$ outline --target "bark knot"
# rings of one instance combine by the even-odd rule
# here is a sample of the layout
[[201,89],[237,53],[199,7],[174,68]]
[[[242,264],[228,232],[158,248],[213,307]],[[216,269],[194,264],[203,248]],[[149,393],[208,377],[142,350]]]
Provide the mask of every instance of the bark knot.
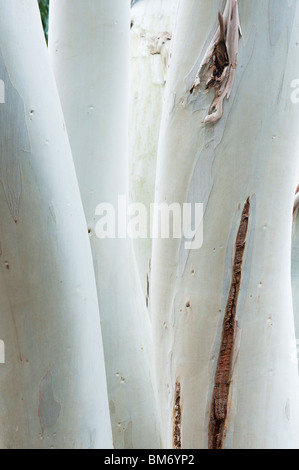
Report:
[[219,9],[218,14],[218,18],[219,26],[207,50],[201,63],[193,84],[190,90],[190,94],[201,87],[203,92],[215,88],[215,97],[204,122],[216,123],[222,116],[223,112],[223,102],[225,98],[229,99],[233,85],[237,63],[238,45],[241,32],[237,0],[227,0],[226,6],[223,14]]

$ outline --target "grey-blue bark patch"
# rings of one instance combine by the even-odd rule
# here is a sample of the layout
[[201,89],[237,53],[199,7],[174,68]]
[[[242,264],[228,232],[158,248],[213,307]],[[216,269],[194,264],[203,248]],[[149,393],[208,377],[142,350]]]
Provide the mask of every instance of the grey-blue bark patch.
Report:
[[287,27],[288,35],[288,39],[290,39],[295,17],[296,2],[292,0],[286,0],[282,9],[281,4],[281,0],[269,0],[269,22],[270,40],[272,45],[274,46],[278,40],[283,30]]
[[19,207],[21,195],[21,175],[19,157],[21,151],[30,151],[30,146],[27,128],[23,101],[19,94],[12,84],[4,62],[3,56],[0,51],[0,79],[3,80],[5,89],[5,103],[0,104],[0,177],[9,209],[15,222],[17,222],[19,217]]
[[46,428],[50,428],[55,425],[59,417],[61,409],[61,404],[55,399],[54,395],[52,374],[49,370],[42,380],[40,384],[39,391],[39,401],[38,414],[42,429],[43,430]]

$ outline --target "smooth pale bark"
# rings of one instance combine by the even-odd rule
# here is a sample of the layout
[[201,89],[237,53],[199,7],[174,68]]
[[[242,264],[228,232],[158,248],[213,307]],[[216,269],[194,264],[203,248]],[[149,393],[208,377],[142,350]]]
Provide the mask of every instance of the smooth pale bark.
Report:
[[291,259],[291,268],[292,290],[292,294],[294,315],[295,329],[296,339],[292,346],[292,358],[295,363],[298,363],[299,343],[299,224],[298,209],[296,209],[293,226],[292,246]]
[[0,448],[111,448],[112,442],[103,352],[94,272],[85,219],[67,135],[53,75],[50,68],[37,2],[18,0],[11,1],[1,0],[0,35],[1,48],[0,59],[0,75],[5,85],[5,104],[0,104],[0,157],[1,161],[0,212],[1,267],[0,272],[0,323],[1,339],[5,344],[5,364],[0,366]]
[[223,117],[216,124],[204,123],[214,97],[213,89],[208,92],[195,90],[190,94],[198,69],[218,25],[218,9],[224,8],[221,0],[183,0],[180,4],[172,47],[172,58],[166,88],[166,102],[162,120],[157,167],[156,202],[204,202],[204,239],[202,249],[186,252],[181,240],[158,240],[154,242],[152,270],[152,310],[154,329],[156,366],[164,445],[170,447],[179,433],[183,448],[208,448],[213,397],[217,384],[215,374],[219,358],[224,316],[232,280],[232,263],[235,258],[235,244],[245,202],[250,198],[248,226],[243,257],[240,290],[237,302],[234,343],[235,368],[230,365],[232,377],[226,423],[227,433],[223,444],[225,448],[299,448],[298,393],[298,374],[291,348],[295,341],[290,280],[290,255],[292,215],[298,156],[298,134],[299,106],[291,103],[291,80],[299,76],[299,67],[297,57],[299,7],[297,2],[283,2],[271,0],[238,2],[243,35],[239,43],[238,61],[231,97],[224,100]]
[[[114,444],[116,448],[158,448],[160,441],[151,368],[151,332],[144,302],[140,294],[140,287],[131,253],[130,239],[98,239],[94,230],[100,217],[94,215],[99,203],[113,203],[117,216],[119,195],[127,195],[128,160],[129,56],[130,1],[120,0],[52,0],[50,11],[50,26],[49,41],[50,53],[65,116],[87,220],[95,267],[102,327]],[[124,213],[127,209],[119,207],[120,212]]]
[[177,0],[144,0],[136,2],[131,10],[131,50],[130,71],[131,75],[130,96],[129,156],[129,179],[130,201],[134,203],[143,203],[148,211],[148,219],[144,230],[149,235],[145,238],[134,239],[134,250],[145,304],[149,308],[150,278],[152,243],[150,235],[150,204],[154,202],[157,150],[166,78],[168,67],[172,33],[177,7]]

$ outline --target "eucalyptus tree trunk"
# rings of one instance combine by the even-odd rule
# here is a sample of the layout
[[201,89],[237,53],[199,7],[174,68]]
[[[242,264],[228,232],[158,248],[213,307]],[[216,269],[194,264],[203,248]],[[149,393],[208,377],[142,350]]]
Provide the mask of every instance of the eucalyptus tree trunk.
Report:
[[53,75],[50,69],[37,2],[18,0],[10,2],[0,0],[0,39],[1,43],[0,75],[5,87],[5,103],[0,105],[0,179],[0,242],[0,318],[1,346],[5,345],[5,364],[0,365],[0,448],[17,448],[111,448],[112,443],[103,352],[93,265],[82,204],[60,104]]
[[88,225],[95,269],[102,327],[114,444],[116,448],[158,448],[160,443],[154,388],[152,377],[152,354],[150,325],[132,257],[130,240],[126,236],[126,226],[119,221],[115,238],[98,239],[99,214],[95,214],[97,206],[102,203],[112,204],[116,214],[126,218],[126,208],[123,196],[127,196],[128,181],[129,60],[130,0],[52,0],[50,8],[50,22],[49,43],[51,59],[57,82],[66,121]]
[[294,318],[296,339],[294,341],[292,347],[292,358],[293,362],[299,365],[298,361],[299,345],[299,226],[298,207],[299,199],[298,201],[299,191],[298,193],[299,185],[297,191],[295,198],[293,218],[292,248],[291,255],[291,269],[292,291]]
[[159,393],[164,446],[178,448],[299,448],[298,383],[297,364],[292,360],[291,347],[295,340],[290,277],[290,257],[293,201],[296,184],[299,108],[290,101],[291,81],[299,76],[299,67],[297,58],[299,3],[271,0],[243,2],[227,0],[224,12],[221,0],[182,0],[180,4],[172,46],[172,59],[167,81],[157,163],[156,202],[204,203],[203,222],[197,224],[198,232],[195,241],[203,226],[203,243],[201,248],[185,250],[185,239],[155,240],[153,248],[152,277],[152,310],[154,330],[157,382]]
[[[130,100],[129,155],[129,185],[131,202],[144,204],[150,215],[150,205],[154,200],[157,150],[165,86],[168,69],[172,34],[178,2],[177,0],[143,0],[134,4],[131,10],[131,52],[130,69],[131,73]],[[150,278],[152,245],[151,237],[134,239],[134,253],[138,269],[145,305],[150,308]],[[149,235],[150,216],[148,217],[146,229]]]

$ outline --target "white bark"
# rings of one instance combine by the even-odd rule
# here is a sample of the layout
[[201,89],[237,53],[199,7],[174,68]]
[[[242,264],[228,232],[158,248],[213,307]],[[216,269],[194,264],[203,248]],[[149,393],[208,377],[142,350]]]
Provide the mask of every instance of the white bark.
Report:
[[0,40],[1,44],[0,76],[5,86],[5,104],[0,104],[0,157],[1,161],[0,212],[1,267],[0,272],[0,323],[1,339],[5,344],[5,364],[0,366],[0,448],[111,448],[112,442],[102,344],[94,272],[82,205],[61,109],[53,75],[50,69],[37,2],[18,0],[11,2],[0,0]]
[[95,215],[96,206],[103,202],[112,203],[117,210],[118,195],[127,195],[128,161],[129,49],[130,5],[128,0],[51,0],[49,41],[50,53],[65,116],[89,230],[95,268],[102,326],[114,444],[116,448],[158,448],[160,442],[153,383],[151,375],[151,331],[140,289],[131,255],[131,247],[128,239],[100,240],[96,237],[95,226],[98,219]]
[[[291,348],[295,341],[290,280],[290,253],[292,214],[297,163],[299,107],[290,101],[290,82],[299,75],[297,55],[299,7],[297,2],[263,1],[256,0],[238,3],[243,36],[240,40],[236,72],[230,98],[224,100],[223,115],[217,123],[204,123],[214,98],[214,91],[195,90],[190,94],[200,65],[218,26],[218,10],[224,6],[221,0],[187,0],[181,1],[172,46],[172,60],[167,82],[166,103],[162,119],[157,167],[156,202],[204,202],[204,241],[202,249],[186,252],[181,240],[158,240],[154,242],[152,270],[152,310],[154,326],[156,365],[164,445],[188,448],[204,448],[211,444],[211,417],[216,408],[221,421],[224,390],[223,383],[217,388],[216,372],[221,356],[220,348],[223,326],[232,279],[232,264],[238,251],[235,245],[245,203],[249,197],[248,225],[242,262],[241,281],[234,322],[233,356],[230,360],[231,381],[225,426],[227,430],[222,446],[229,448],[291,448],[299,446],[298,375]],[[245,228],[246,215],[241,224]]]
[[294,318],[296,339],[292,346],[292,357],[293,361],[299,365],[298,361],[299,345],[299,222],[297,202],[299,192],[295,196],[293,230],[292,241],[291,264],[292,295],[293,303]]
[[[154,195],[157,151],[166,77],[168,68],[172,34],[177,8],[177,0],[140,0],[131,8],[131,52],[130,71],[131,75],[130,96],[129,157],[129,180],[130,200],[134,203],[143,203],[150,214],[150,205],[154,200]],[[152,247],[151,237],[134,239],[134,254],[136,258],[145,304],[149,307],[151,257]],[[149,235],[150,218],[145,228]]]

